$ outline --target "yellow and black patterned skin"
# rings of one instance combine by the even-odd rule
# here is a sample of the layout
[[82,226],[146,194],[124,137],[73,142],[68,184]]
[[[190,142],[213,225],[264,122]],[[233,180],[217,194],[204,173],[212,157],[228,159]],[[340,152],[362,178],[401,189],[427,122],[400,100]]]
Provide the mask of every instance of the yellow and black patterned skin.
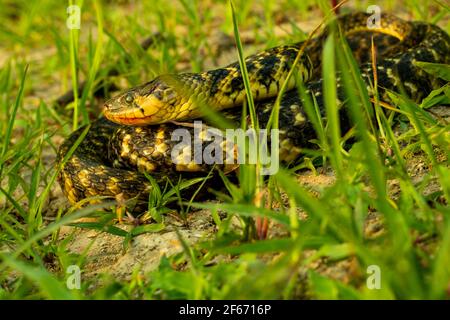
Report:
[[[172,133],[181,127],[186,128],[192,137],[202,139],[201,134],[196,137],[192,127],[168,122],[174,120],[185,121],[197,118],[202,114],[202,105],[207,105],[217,110],[230,109],[225,112],[235,120],[239,119],[245,91],[238,62],[226,67],[196,74],[163,75],[144,85],[131,89],[107,102],[104,113],[109,120],[102,118],[93,123],[84,140],[65,164],[59,176],[59,182],[71,203],[95,196],[126,199],[135,198],[144,202],[152,185],[143,173],[149,173],[159,184],[168,179],[189,178],[210,170],[212,165],[189,162],[178,164],[172,162],[171,153],[176,143],[172,138]],[[420,22],[408,22],[387,14],[382,14],[379,28],[368,29],[367,24],[368,15],[360,12],[339,17],[337,21],[355,56],[370,94],[373,93],[373,65],[371,61],[371,43],[372,35],[377,49],[376,71],[378,79],[378,91],[382,100],[389,101],[386,91],[404,92],[415,101],[420,101],[433,90],[443,85],[442,80],[435,78],[416,67],[415,61],[450,64],[450,37],[437,26]],[[246,59],[252,91],[256,102],[256,108],[261,127],[267,123],[277,93],[303,43],[293,45],[276,47],[251,56]],[[280,160],[287,162],[295,161],[303,148],[313,147],[309,140],[316,138],[315,132],[302,107],[303,103],[297,94],[295,81],[291,80],[280,106]],[[323,116],[322,85],[320,68],[323,42],[328,33],[327,27],[323,33],[306,44],[304,52],[297,67],[309,94],[315,98]],[[70,136],[61,147],[57,159],[62,160],[84,128],[80,128]],[[351,128],[343,105],[340,115],[342,131]],[[339,74],[336,74],[339,101],[346,101]],[[224,165],[217,167],[225,171],[234,169]],[[192,147],[182,151],[192,153]]]

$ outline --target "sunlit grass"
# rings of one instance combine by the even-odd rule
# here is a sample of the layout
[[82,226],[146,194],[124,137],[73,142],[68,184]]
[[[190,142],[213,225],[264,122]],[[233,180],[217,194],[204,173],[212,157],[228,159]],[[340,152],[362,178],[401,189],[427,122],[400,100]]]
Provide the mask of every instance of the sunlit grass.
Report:
[[[227,2],[180,1],[176,4],[143,2],[120,5],[84,1],[81,31],[69,30],[65,27],[64,4],[58,4],[57,11],[49,1],[19,1],[16,8],[8,5],[1,13],[0,41],[3,45],[0,74],[0,272],[0,298],[56,299],[97,298],[217,299],[222,298],[330,298],[334,299],[401,298],[426,298],[445,299],[450,281],[450,224],[448,203],[450,196],[450,174],[447,163],[438,158],[438,151],[450,157],[449,125],[423,111],[433,104],[445,102],[444,89],[419,104],[397,96],[398,112],[391,112],[381,105],[376,124],[366,119],[373,106],[355,63],[342,39],[336,34],[329,37],[323,51],[325,114],[306,93],[303,83],[298,89],[305,102],[305,110],[317,134],[317,150],[305,150],[306,158],[298,162],[295,168],[310,168],[321,165],[335,173],[336,181],[318,193],[299,183],[293,169],[284,169],[267,181],[258,175],[258,166],[243,166],[237,185],[223,177],[228,194],[220,194],[221,203],[196,203],[195,198],[187,199],[181,213],[184,217],[190,208],[209,208],[217,230],[211,239],[192,246],[180,238],[183,252],[162,260],[159,268],[144,276],[134,273],[130,282],[107,278],[103,287],[88,291],[90,280],[84,280],[80,291],[72,291],[66,288],[67,266],[74,264],[83,267],[87,253],[76,255],[67,251],[67,240],[59,239],[59,229],[65,225],[106,232],[123,238],[124,249],[128,248],[133,238],[143,233],[158,232],[165,228],[164,214],[169,203],[182,201],[179,188],[185,185],[154,188],[149,197],[149,210],[143,218],[156,223],[137,225],[126,231],[115,222],[115,213],[100,213],[102,209],[111,207],[113,203],[91,206],[82,209],[61,207],[55,212],[49,212],[48,202],[57,186],[55,182],[60,166],[48,162],[48,152],[54,154],[64,136],[98,116],[99,108],[94,93],[99,87],[117,82],[122,89],[142,83],[161,73],[204,70],[211,53],[208,42],[214,30],[220,30],[236,40],[235,57],[240,59],[245,80],[246,71],[242,62],[248,49],[241,41],[244,30],[250,30],[257,45],[263,48],[307,38],[296,22],[310,19],[309,8],[325,14],[330,7],[325,0],[318,9],[315,1],[260,2],[239,0],[234,2],[234,15]],[[412,18],[441,23],[450,31],[448,6],[438,1],[406,1],[406,9]],[[339,113],[335,103],[337,92],[334,75],[341,74],[348,99],[347,105],[356,128],[350,133],[359,139],[350,149],[346,144],[348,137],[340,138]],[[354,279],[346,283],[309,267],[325,259],[331,264],[354,259]],[[408,172],[406,157],[422,150],[431,169],[420,182],[413,180]],[[281,226],[287,234],[258,240],[254,233],[255,218],[266,219]],[[385,232],[376,238],[367,237],[362,231],[369,211],[382,216]],[[365,286],[369,265],[378,265],[382,271],[382,290],[370,290]],[[277,38],[275,17],[285,11],[291,11],[285,36]],[[73,91],[76,100],[66,109],[55,106],[52,101],[67,90]],[[41,99],[30,99],[48,80],[58,91]],[[417,242],[422,237],[432,239],[432,254],[421,249]],[[423,194],[427,181],[436,179],[439,189],[431,195]],[[29,54],[40,48],[52,48],[52,55],[29,58]],[[258,127],[247,84],[248,110],[254,127]],[[389,182],[398,181],[400,192],[395,199],[389,193]],[[155,40],[148,50],[143,50],[139,43],[150,36]],[[433,67],[444,78],[448,76],[448,66]],[[350,1],[353,6],[365,10],[368,1]],[[101,217],[95,222],[77,221],[80,217],[93,216]],[[268,203],[261,203],[258,192],[269,193]],[[395,9],[394,1],[383,1],[383,8]],[[391,128],[398,123],[405,128],[400,135]],[[47,263],[50,256],[57,268],[50,269]],[[273,203],[282,202],[286,205],[273,210]],[[200,186],[203,179],[189,182]],[[82,80],[86,84],[78,97]],[[82,139],[82,135],[63,163]],[[177,271],[188,262],[189,268]],[[299,211],[308,218],[300,220]],[[240,227],[233,222],[237,217]],[[112,93],[105,89],[106,97]]]

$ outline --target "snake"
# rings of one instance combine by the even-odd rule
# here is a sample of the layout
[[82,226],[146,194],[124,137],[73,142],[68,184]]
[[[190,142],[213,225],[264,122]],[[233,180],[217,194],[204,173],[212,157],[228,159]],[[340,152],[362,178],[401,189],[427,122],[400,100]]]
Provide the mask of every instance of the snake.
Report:
[[[231,172],[238,170],[239,165],[235,163],[220,164],[195,161],[193,141],[201,141],[200,153],[211,147],[206,142],[215,141],[207,134],[217,129],[207,123],[196,126],[195,120],[202,118],[209,109],[222,114],[238,127],[249,120],[249,116],[242,113],[242,107],[247,98],[245,83],[239,61],[227,66],[198,73],[185,73],[161,75],[146,83],[129,89],[105,102],[102,116],[86,127],[79,128],[66,139],[57,152],[57,162],[62,165],[57,180],[70,203],[75,204],[85,201],[89,203],[111,199],[132,202],[135,210],[144,210],[150,194],[157,186],[165,189],[177,183],[210,175],[217,176],[216,171]],[[248,56],[245,60],[249,89],[255,102],[255,112],[261,129],[267,125],[280,88],[285,81],[286,91],[279,103],[279,137],[278,146],[279,160],[288,164],[297,161],[305,148],[314,148],[317,134],[304,108],[305,101],[297,89],[300,83],[304,84],[305,92],[315,103],[322,117],[326,117],[323,98],[322,55],[325,41],[336,26],[346,40],[357,62],[368,92],[372,96],[377,92],[381,100],[390,102],[389,91],[405,94],[412,100],[418,102],[446,83],[443,79],[426,72],[417,66],[417,61],[444,64],[450,64],[450,38],[444,30],[433,24],[417,21],[407,21],[387,13],[381,14],[379,21],[373,25],[367,24],[371,17],[368,13],[356,12],[335,17],[334,24],[326,25],[318,36],[293,44],[277,46]],[[345,107],[347,101],[339,70],[336,74],[337,102],[340,106],[339,117],[342,133],[353,127]],[[181,147],[173,135],[181,130],[191,141]],[[230,151],[222,142],[214,152],[220,156]],[[298,60],[295,66],[295,78],[288,75],[298,55]],[[376,62],[372,61],[372,41],[376,49]],[[231,159],[236,160],[236,148],[231,145]],[[374,74],[377,74],[377,91],[374,86]],[[84,138],[79,142],[80,136],[84,133]],[[174,159],[174,150],[179,157]]]

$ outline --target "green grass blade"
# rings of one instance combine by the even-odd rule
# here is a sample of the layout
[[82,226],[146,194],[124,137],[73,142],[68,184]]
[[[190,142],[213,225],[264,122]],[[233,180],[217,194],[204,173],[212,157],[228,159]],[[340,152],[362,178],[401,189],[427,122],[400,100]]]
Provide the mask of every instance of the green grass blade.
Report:
[[28,69],[28,64],[24,70],[22,74],[21,81],[19,87],[19,91],[14,104],[12,112],[10,116],[6,130],[5,137],[2,146],[0,161],[0,176],[1,176],[3,169],[5,159],[4,158],[11,142],[11,137],[14,125],[16,119],[17,111],[22,101],[25,86],[25,82]]
[[333,34],[327,38],[324,46],[322,59],[323,63],[323,85],[324,105],[325,105],[329,128],[329,135],[331,142],[331,158],[338,178],[342,176],[343,167],[342,162],[341,147],[340,140],[341,134],[339,122],[339,115],[337,103],[335,59],[334,60],[335,52],[335,39]]
[[18,271],[37,284],[40,288],[42,293],[50,299],[65,300],[69,300],[76,299],[76,296],[72,293],[65,287],[61,283],[56,277],[41,267],[33,266],[13,258],[8,255],[1,253],[0,258],[2,260],[2,264],[7,266],[14,270]]

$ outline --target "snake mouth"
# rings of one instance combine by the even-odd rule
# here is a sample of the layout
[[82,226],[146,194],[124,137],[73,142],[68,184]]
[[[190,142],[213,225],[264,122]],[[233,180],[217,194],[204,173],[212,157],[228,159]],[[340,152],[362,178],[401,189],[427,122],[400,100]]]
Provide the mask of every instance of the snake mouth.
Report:
[[163,122],[161,112],[164,108],[164,103],[156,97],[152,95],[149,96],[135,95],[133,100],[128,102],[123,99],[128,94],[124,94],[105,102],[103,109],[103,115],[110,120],[119,124],[136,125],[140,125],[157,124]]
[[117,103],[117,100],[113,100],[105,103],[103,107],[103,113],[106,118],[115,123],[123,125],[142,126],[153,122],[154,114],[145,114],[143,110],[134,101],[132,106],[125,106],[121,103]]
[[152,120],[154,119],[153,115],[147,116],[141,116],[137,117],[132,114],[119,114],[111,113],[104,111],[104,114],[107,119],[111,121],[121,125],[142,126],[148,125],[150,123],[156,123]]

